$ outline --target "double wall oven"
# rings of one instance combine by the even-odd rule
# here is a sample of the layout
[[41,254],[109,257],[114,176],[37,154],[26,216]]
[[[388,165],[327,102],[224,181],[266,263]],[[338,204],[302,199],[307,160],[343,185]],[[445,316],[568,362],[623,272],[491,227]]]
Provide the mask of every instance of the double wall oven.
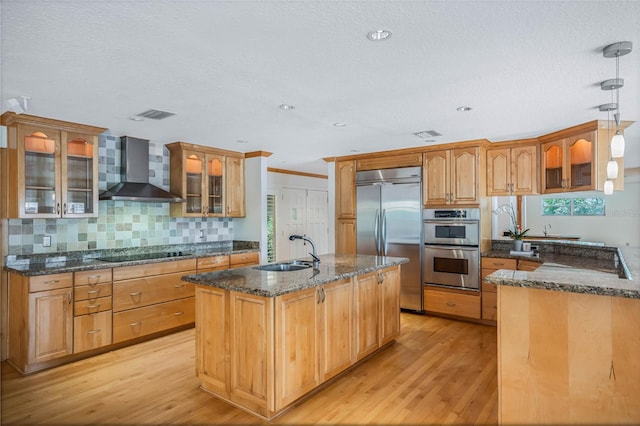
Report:
[[423,281],[425,285],[435,285],[479,291],[480,278],[479,219],[480,211],[476,208],[469,209],[427,209],[423,210],[424,251],[423,256]]

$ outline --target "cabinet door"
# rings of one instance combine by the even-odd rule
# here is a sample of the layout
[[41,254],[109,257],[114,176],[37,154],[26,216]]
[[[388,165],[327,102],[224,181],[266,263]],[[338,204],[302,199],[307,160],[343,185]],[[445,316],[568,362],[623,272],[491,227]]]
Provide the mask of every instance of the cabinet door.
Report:
[[18,127],[18,141],[22,141],[18,146],[18,189],[19,217],[24,218],[55,218],[61,216],[62,207],[61,202],[60,171],[60,132],[50,129],[41,129],[37,127],[24,125]]
[[50,360],[72,354],[73,344],[73,329],[72,288],[66,288],[55,290],[39,292],[29,294],[29,311],[30,315],[29,328],[29,352],[28,363],[36,363]]
[[552,193],[564,191],[567,177],[565,172],[564,165],[566,156],[565,152],[564,139],[544,143],[541,148],[542,157],[541,168],[541,181],[543,193]]
[[384,345],[399,336],[400,332],[400,266],[388,269],[380,273],[380,345]]
[[310,288],[304,290],[277,297],[275,303],[275,340],[276,346],[275,357],[277,374],[275,380],[275,394],[276,411],[291,403],[313,389],[320,384],[319,369],[319,333],[320,323],[319,319],[320,305],[322,299],[320,288]]
[[335,239],[336,237],[335,252],[338,254],[356,254],[356,219],[340,219],[336,221],[336,230]]
[[220,217],[225,215],[225,209],[224,190],[226,183],[225,159],[223,156],[207,155],[206,158],[206,178],[205,183],[207,198],[205,209],[205,213],[210,216],[215,216]]
[[451,204],[475,204],[479,202],[478,193],[478,147],[471,147],[469,148],[452,149],[450,155],[451,167],[450,171],[451,175],[451,192],[449,200]]
[[357,277],[355,295],[356,315],[355,313],[356,334],[355,338],[356,342],[356,359],[359,360],[379,348],[379,308],[378,304],[379,298],[378,273],[370,273]]
[[567,164],[565,166],[567,169],[566,174],[569,179],[568,190],[575,191],[590,190],[595,189],[595,150],[596,146],[595,139],[595,132],[588,132],[566,139]]
[[[513,195],[529,195],[538,193],[537,174],[537,146],[524,146],[522,147],[516,147],[511,149],[511,179]],[[500,195],[498,194],[489,194],[492,195]]]
[[353,339],[354,320],[353,297],[353,279],[347,279],[322,286],[322,301],[320,305],[321,311],[320,368],[321,380],[325,381],[349,367],[354,362]]
[[225,195],[226,201],[226,217],[245,217],[245,165],[244,158],[234,157],[226,157],[226,170],[227,182]]
[[511,150],[508,148],[503,148],[501,149],[493,149],[487,150],[487,195],[492,196],[510,195],[511,190],[510,186],[511,182]]
[[336,219],[355,219],[357,214],[356,211],[356,197],[355,176],[356,170],[355,165],[355,161],[340,161],[336,162]]
[[62,191],[62,217],[97,217],[98,213],[98,148],[97,137],[75,133],[62,132],[62,141],[61,183]]
[[203,216],[206,208],[205,204],[207,200],[205,196],[206,192],[205,186],[204,167],[206,161],[205,156],[197,152],[185,151],[183,154],[184,158],[183,185],[183,190],[181,195],[187,200],[182,204],[183,208],[182,215],[184,216],[199,217]]
[[423,199],[426,207],[448,204],[449,200],[450,186],[449,163],[450,154],[449,150],[443,150],[441,151],[433,151],[425,153],[423,169]]
[[74,318],[74,354],[112,344],[112,310],[102,312],[86,315],[78,316]]
[[205,388],[218,394],[229,395],[229,364],[228,360],[229,352],[229,293],[221,289],[198,286],[196,290],[196,329],[196,373]]

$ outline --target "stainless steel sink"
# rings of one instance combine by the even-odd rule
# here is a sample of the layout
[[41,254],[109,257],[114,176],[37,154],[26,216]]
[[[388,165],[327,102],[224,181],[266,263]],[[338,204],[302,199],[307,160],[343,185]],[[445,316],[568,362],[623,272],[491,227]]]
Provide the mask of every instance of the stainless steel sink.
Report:
[[309,268],[313,265],[311,262],[301,261],[295,261],[290,262],[285,262],[256,266],[255,269],[267,271],[296,271]]

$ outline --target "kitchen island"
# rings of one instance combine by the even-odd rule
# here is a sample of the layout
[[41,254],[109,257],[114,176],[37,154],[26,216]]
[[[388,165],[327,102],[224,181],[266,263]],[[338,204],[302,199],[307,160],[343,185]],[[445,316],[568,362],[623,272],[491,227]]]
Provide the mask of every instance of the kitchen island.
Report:
[[203,389],[230,403],[266,419],[271,419],[282,413],[294,403],[330,379],[393,341],[400,333],[400,265],[409,261],[405,258],[332,254],[320,256],[319,265],[296,271],[277,272],[260,270],[254,267],[184,276],[182,280],[196,284],[196,372]]
[[619,248],[620,273],[610,273],[546,261],[534,272],[500,270],[486,277],[487,281],[497,285],[499,423],[507,424],[640,424],[640,364],[637,359],[640,351],[640,248]]

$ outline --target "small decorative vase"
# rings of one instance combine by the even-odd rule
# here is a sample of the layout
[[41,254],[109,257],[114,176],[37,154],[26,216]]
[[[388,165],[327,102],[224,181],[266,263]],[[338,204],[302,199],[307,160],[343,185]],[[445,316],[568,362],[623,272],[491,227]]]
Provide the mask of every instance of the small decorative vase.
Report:
[[514,250],[517,251],[522,251],[522,245],[523,241],[518,239],[515,239],[514,242]]

